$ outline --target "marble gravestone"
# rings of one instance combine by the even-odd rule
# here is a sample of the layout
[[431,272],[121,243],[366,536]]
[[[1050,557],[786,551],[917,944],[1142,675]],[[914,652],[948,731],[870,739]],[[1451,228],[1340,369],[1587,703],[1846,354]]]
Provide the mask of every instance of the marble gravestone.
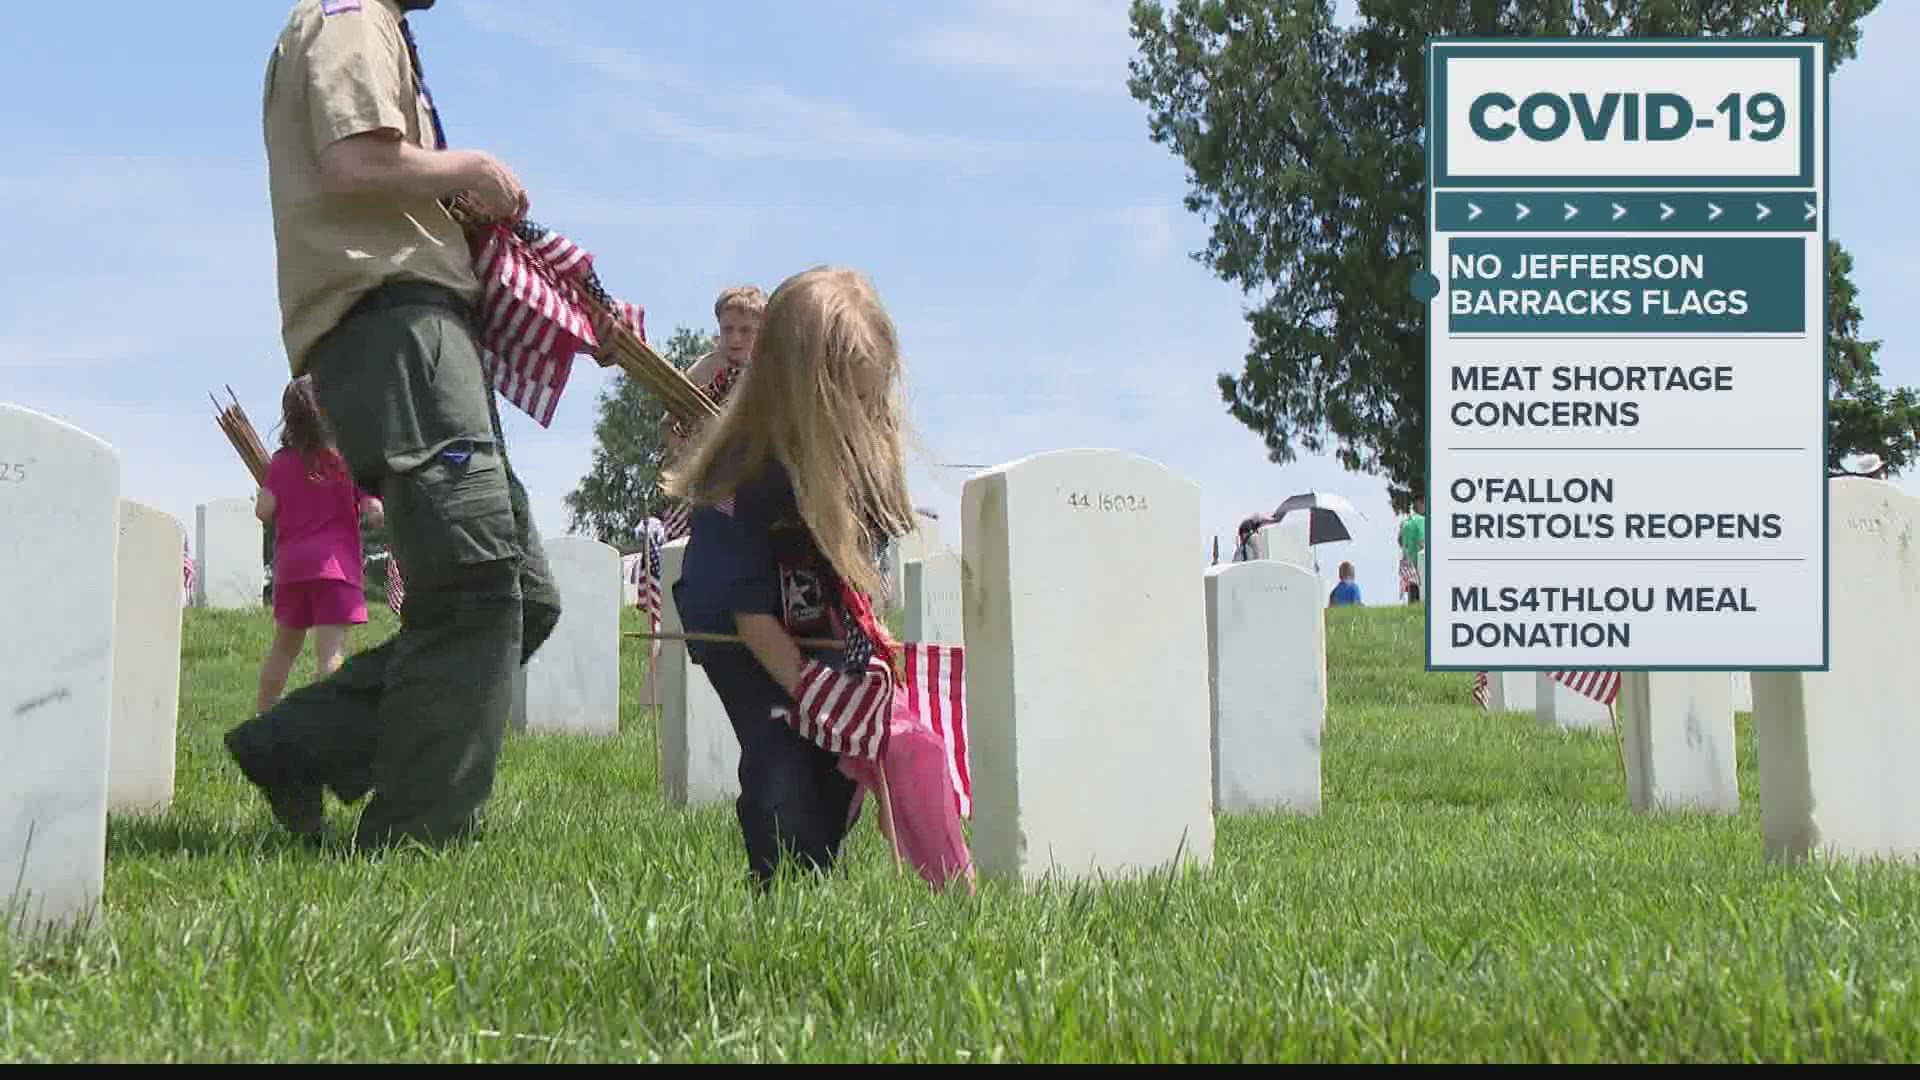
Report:
[[1303,513],[1291,513],[1280,522],[1264,526],[1255,533],[1254,557],[1300,566],[1312,570],[1316,564],[1315,554],[1310,541],[1311,515]]
[[1731,683],[1724,672],[1627,672],[1623,672],[1616,702],[1620,718],[1630,806],[1638,810],[1684,810],[1733,814],[1740,810]]
[[1318,575],[1305,568],[1272,559],[1214,565],[1204,571],[1212,714],[1214,809],[1226,813],[1282,810],[1316,815],[1321,807],[1321,744],[1327,706],[1324,610]]
[[616,735],[620,727],[621,565],[618,550],[593,538],[561,535],[544,544],[563,611],[549,639],[525,666],[525,731],[530,734]]
[[1751,673],[1742,671],[1730,673],[1732,707],[1736,713],[1751,713],[1753,709],[1753,695]]
[[962,619],[961,558],[957,553],[942,549],[909,561],[904,565],[905,603],[903,631],[905,641],[953,644],[964,644],[964,625]]
[[[102,904],[113,694],[116,559],[119,533],[120,459],[110,444],[61,421],[12,404],[0,403],[0,594],[16,604],[28,597],[30,616],[0,619],[0,704],[6,720],[0,731],[0,886],[8,927],[29,933],[92,925]],[[167,582],[179,582],[178,555],[171,555]]]
[[974,818],[972,849],[982,876],[1013,881],[1126,877],[1170,866],[1176,858],[1210,866],[1215,848],[1203,581],[1193,565],[1194,539],[1201,535],[1198,486],[1154,461],[1119,451],[1075,449],[1047,452],[982,471],[965,481],[962,494],[963,611]]
[[[730,719],[703,669],[692,663],[684,642],[661,641],[659,651],[661,709],[657,731],[663,796],[671,806],[690,807],[730,800],[740,793],[738,774],[740,750]],[[682,539],[662,547],[663,605],[661,631],[680,634],[684,628],[672,596],[672,585],[679,580],[688,540]]]
[[217,609],[247,609],[263,607],[263,594],[266,581],[263,556],[263,525],[255,516],[252,498],[221,498],[199,505],[196,510],[196,545],[195,606]]
[[636,552],[621,557],[621,602],[623,607],[634,607],[638,604],[640,590],[639,585],[640,575],[644,570],[644,553]]
[[154,813],[166,810],[174,794],[183,614],[179,594],[181,549],[186,531],[175,517],[133,500],[120,501],[113,664],[108,803],[110,812]]
[[1920,502],[1884,481],[1844,476],[1828,480],[1829,538],[1830,666],[1827,672],[1754,671],[1751,675],[1764,855],[1772,861],[1895,859],[1912,860],[1920,851],[1920,726],[1913,723],[1913,704],[1920,696],[1920,536]]
[[1544,672],[1535,672],[1535,717],[1540,725],[1565,731],[1613,731],[1613,715],[1606,705],[1587,697],[1552,679]]
[[1536,673],[1529,671],[1514,672],[1490,671],[1488,675],[1488,699],[1486,708],[1490,712],[1514,712],[1535,713],[1537,697]]

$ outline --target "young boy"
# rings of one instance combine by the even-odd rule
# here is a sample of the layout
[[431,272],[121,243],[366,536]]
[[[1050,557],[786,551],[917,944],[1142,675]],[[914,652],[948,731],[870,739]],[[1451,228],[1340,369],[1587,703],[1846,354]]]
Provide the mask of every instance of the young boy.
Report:
[[1343,561],[1339,567],[1339,582],[1330,593],[1329,602],[1331,606],[1340,606],[1361,605],[1361,592],[1355,580],[1355,569],[1351,561]]

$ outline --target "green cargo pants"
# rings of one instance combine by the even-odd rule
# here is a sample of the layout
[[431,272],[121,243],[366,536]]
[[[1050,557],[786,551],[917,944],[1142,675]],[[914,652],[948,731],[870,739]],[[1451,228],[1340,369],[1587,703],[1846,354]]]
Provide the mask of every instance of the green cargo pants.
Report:
[[283,823],[300,833],[319,830],[323,787],[350,804],[372,791],[355,832],[355,846],[377,847],[408,839],[436,845],[467,832],[492,792],[497,760],[513,705],[514,674],[550,635],[561,610],[523,487],[507,460],[497,404],[484,375],[471,318],[451,295],[425,286],[392,286],[364,302],[316,346],[309,368],[317,401],[355,478],[384,501],[392,551],[406,580],[401,630],[389,640],[349,658],[333,676],[289,693],[276,706],[234,729],[227,742],[242,770],[263,789]]

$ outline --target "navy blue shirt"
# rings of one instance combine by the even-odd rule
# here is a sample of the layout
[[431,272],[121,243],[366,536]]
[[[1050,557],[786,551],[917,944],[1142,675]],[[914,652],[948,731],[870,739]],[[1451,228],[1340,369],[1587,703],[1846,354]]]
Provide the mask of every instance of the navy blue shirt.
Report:
[[[795,637],[837,637],[831,613],[838,595],[838,577],[821,553],[800,516],[794,491],[783,467],[773,461],[763,473],[738,487],[729,505],[695,507],[690,516],[690,535],[679,578],[672,590],[684,629],[695,632],[736,634],[736,613],[766,614],[778,618]],[[744,646],[689,642],[689,656],[704,667],[717,649],[745,653]],[[802,649],[816,658],[828,655],[826,650]]]

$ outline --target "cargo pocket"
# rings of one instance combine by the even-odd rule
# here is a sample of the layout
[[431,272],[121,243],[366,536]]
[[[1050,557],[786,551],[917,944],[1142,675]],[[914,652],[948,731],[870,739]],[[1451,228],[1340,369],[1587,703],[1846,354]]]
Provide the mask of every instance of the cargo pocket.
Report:
[[420,466],[393,479],[394,496],[387,499],[388,524],[400,566],[409,581],[429,582],[460,566],[518,557],[520,553],[505,469],[493,445],[462,440],[448,445]]

